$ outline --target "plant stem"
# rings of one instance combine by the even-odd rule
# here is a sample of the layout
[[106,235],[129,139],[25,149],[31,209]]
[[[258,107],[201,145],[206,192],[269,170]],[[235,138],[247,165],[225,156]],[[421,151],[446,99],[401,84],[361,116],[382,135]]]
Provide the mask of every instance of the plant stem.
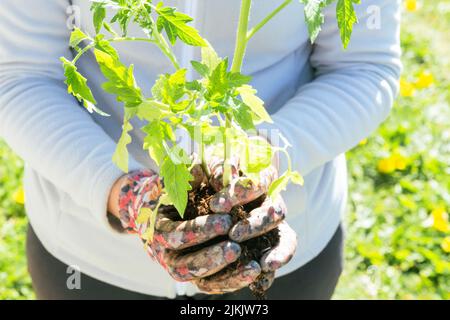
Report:
[[95,46],[95,42],[91,43],[83,48],[83,49],[79,51],[72,61],[73,64],[76,64],[77,60],[85,53]]
[[227,186],[230,184],[231,180],[231,165],[230,160],[231,156],[230,143],[228,140],[229,139],[228,134],[228,132],[231,127],[231,121],[229,117],[227,116],[225,122],[226,120],[226,128],[224,134],[224,157],[223,172],[223,176],[222,178],[223,182],[223,186]]
[[247,40],[248,25],[249,19],[250,14],[251,0],[242,0],[241,3],[240,14],[237,33],[236,40],[235,49],[231,71],[234,72],[240,72],[242,67],[243,62],[248,41]]
[[293,1],[291,0],[286,0],[279,6],[267,16],[259,23],[254,27],[250,30],[248,31],[247,36],[247,41],[249,41],[254,35],[257,32],[266,24],[277,14],[288,5]]
[[150,17],[153,31],[152,33],[155,37],[154,42],[162,52],[163,54],[167,56],[172,63],[176,70],[180,69],[180,66],[175,55],[165,39],[159,32],[157,29],[155,21],[151,18]]
[[112,42],[130,41],[141,41],[155,43],[155,41],[151,39],[146,38],[132,37],[113,37],[115,38],[106,39],[107,41]]
[[202,143],[200,145],[201,151],[200,149],[201,157],[201,164],[203,171],[207,177],[209,182],[210,174],[210,172],[206,158],[205,151],[205,145],[203,142],[203,134],[201,139]]

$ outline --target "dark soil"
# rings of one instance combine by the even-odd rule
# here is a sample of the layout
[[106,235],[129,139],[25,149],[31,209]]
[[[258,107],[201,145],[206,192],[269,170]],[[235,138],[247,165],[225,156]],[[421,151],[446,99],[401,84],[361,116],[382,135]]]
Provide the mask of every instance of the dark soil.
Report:
[[[224,269],[220,271],[220,273],[235,269],[250,262],[252,260],[259,261],[265,253],[279,242],[279,230],[276,228],[261,236],[240,243],[242,251],[239,259]],[[209,201],[216,192],[209,186],[203,184],[199,190],[189,192],[187,207],[183,218],[181,218],[175,208],[166,207],[165,212],[174,220],[190,220],[202,215],[213,214],[209,207]],[[249,216],[251,211],[261,205],[265,198],[263,196],[243,206],[235,206],[229,214],[232,216],[233,224],[241,220],[246,220]],[[201,244],[197,246],[188,248],[183,250],[184,253],[194,252],[200,249],[222,241],[228,239],[228,236],[222,236]],[[255,282],[251,289],[256,298],[261,299],[265,299],[265,292]]]

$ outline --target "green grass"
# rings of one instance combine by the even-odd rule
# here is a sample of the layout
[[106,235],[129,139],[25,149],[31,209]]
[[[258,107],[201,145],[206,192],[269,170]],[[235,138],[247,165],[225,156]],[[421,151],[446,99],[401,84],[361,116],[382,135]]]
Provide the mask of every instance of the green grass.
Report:
[[[450,253],[446,253],[441,245],[444,239],[450,236],[450,231],[440,231],[433,227],[433,209],[437,217],[439,210],[450,211],[450,74],[450,43],[447,38],[450,27],[450,0],[440,1],[420,1],[417,11],[404,13],[402,36],[404,71],[403,78],[413,86],[423,71],[428,71],[434,76],[434,84],[426,88],[416,88],[413,97],[399,97],[389,118],[368,140],[348,153],[350,189],[349,205],[345,221],[347,231],[346,246],[346,266],[335,295],[336,299],[450,299]],[[26,267],[25,250],[26,217],[22,206],[14,201],[14,195],[21,185],[22,163],[0,140],[0,299],[27,299],[34,297]]]

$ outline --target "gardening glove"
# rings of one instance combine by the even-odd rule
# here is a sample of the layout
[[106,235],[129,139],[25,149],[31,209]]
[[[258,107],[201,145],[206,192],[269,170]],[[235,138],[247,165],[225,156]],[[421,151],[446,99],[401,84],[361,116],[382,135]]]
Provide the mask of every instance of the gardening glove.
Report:
[[217,192],[210,201],[210,209],[217,213],[226,213],[231,211],[233,207],[246,204],[260,197],[266,197],[260,206],[250,211],[250,215],[247,219],[239,221],[229,230],[229,238],[239,243],[262,235],[278,227],[280,239],[278,244],[267,251],[259,261],[251,261],[245,265],[240,265],[235,269],[228,269],[208,277],[196,280],[195,283],[201,291],[211,294],[218,294],[235,291],[248,286],[252,289],[259,291],[266,291],[274,281],[275,271],[290,261],[295,252],[297,244],[297,237],[295,232],[284,220],[286,212],[286,207],[282,198],[278,196],[273,200],[266,196],[269,186],[277,177],[277,170],[271,165],[260,173],[260,178],[258,183],[249,182],[247,178],[239,176],[239,161],[236,157],[230,160],[231,165],[232,180],[229,186],[223,187],[222,179],[223,171],[223,161],[215,157],[209,163],[210,177],[210,183]]
[[[161,265],[176,281],[189,281],[194,279],[211,275],[237,260],[241,252],[240,246],[235,242],[227,240],[203,248],[195,252],[185,253],[179,251],[205,242],[218,236],[226,235],[232,226],[231,216],[223,213],[201,216],[189,221],[173,221],[165,213],[159,213],[156,220],[154,233],[152,241],[144,240],[149,255]],[[136,233],[143,239],[148,227],[148,219],[139,219],[139,213],[142,208],[154,209],[161,194],[162,184],[160,177],[155,173],[149,170],[141,170],[128,174],[121,187],[119,198],[120,219],[123,227],[130,232]],[[203,175],[199,176],[196,168],[191,172],[195,179],[192,183],[195,188],[199,182],[198,178],[203,179]]]

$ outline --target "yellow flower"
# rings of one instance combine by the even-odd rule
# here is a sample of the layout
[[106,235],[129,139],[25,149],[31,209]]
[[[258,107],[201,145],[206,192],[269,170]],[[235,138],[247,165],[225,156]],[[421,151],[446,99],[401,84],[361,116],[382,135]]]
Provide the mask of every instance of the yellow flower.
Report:
[[441,244],[441,246],[444,251],[445,252],[450,253],[450,236],[446,236],[448,237],[445,237]]
[[402,155],[396,152],[388,157],[380,160],[377,167],[379,172],[386,174],[392,173],[396,170],[404,170],[406,167],[408,162],[406,158]]
[[403,156],[400,154],[397,153],[391,156],[392,159],[395,163],[395,168],[398,170],[403,170],[406,168],[407,164],[407,159]]
[[394,172],[396,168],[395,160],[394,160],[390,157],[388,158],[387,158],[379,160],[377,167],[378,171],[381,173],[388,174]]
[[407,11],[413,12],[417,10],[417,1],[415,0],[405,0],[405,2],[404,4]]
[[367,144],[368,140],[367,138],[364,139],[359,142],[360,147],[361,146],[363,146]]
[[448,220],[448,215],[444,208],[442,207],[438,207],[434,209],[433,209],[431,213],[433,220],[433,228],[434,228],[439,231],[444,232],[450,231],[450,224]]
[[400,95],[404,97],[412,97],[415,93],[415,89],[414,84],[402,78],[401,80],[400,78]]
[[418,88],[423,89],[427,88],[433,85],[434,83],[434,78],[432,74],[428,71],[423,71],[418,77],[417,81],[415,82],[415,86]]
[[25,202],[25,197],[23,187],[18,187],[20,188],[16,190],[13,195],[13,199],[16,203],[20,204],[24,204]]

